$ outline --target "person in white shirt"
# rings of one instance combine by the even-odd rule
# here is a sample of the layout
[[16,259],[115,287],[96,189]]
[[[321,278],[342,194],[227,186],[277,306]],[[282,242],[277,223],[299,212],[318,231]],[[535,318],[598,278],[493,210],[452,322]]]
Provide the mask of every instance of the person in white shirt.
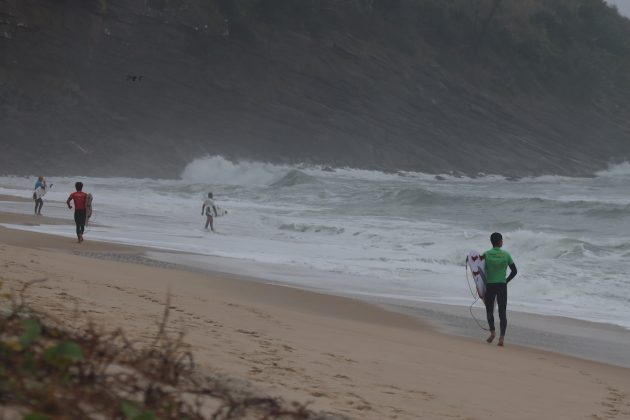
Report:
[[212,232],[214,232],[213,225],[213,218],[217,213],[217,212],[213,198],[213,194],[210,192],[207,199],[203,202],[202,209],[202,215],[206,214],[207,220],[206,219],[205,229],[207,230],[209,225]]
[[35,215],[41,215],[41,211],[43,206],[43,197],[46,193],[47,184],[43,176],[39,176],[37,181],[35,185],[35,189],[33,194],[33,198],[35,201],[35,207],[34,211]]

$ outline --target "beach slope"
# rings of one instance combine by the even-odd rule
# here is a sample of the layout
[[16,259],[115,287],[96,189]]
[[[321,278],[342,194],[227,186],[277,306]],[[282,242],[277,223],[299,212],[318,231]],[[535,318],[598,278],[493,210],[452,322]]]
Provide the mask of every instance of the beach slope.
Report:
[[[553,353],[509,345],[504,348],[486,344],[481,336],[476,340],[438,333],[417,319],[354,300],[209,273],[195,272],[170,264],[154,262],[144,257],[142,249],[87,241],[80,245],[68,239],[0,227],[0,275],[6,286],[16,289],[29,280],[47,279],[30,288],[27,298],[32,305],[71,325],[77,325],[90,319],[108,328],[122,327],[135,339],[149,338],[162,316],[167,295],[170,295],[171,329],[184,331],[200,367],[247,380],[271,395],[309,403],[311,408],[340,414],[359,419],[490,419],[621,419],[630,417],[630,373],[627,369]],[[21,223],[15,216],[0,215],[0,223]]]

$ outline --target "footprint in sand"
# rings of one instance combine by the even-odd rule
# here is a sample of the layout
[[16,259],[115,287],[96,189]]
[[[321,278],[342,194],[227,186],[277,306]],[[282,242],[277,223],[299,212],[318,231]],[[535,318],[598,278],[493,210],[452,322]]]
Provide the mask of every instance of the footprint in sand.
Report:
[[184,310],[178,307],[174,306],[171,306],[168,308],[177,312],[182,313],[184,312]]
[[424,400],[425,401],[429,401],[435,399],[436,397],[435,395],[425,391],[409,390],[408,389],[407,393],[421,395]]
[[347,403],[348,405],[353,406],[354,409],[362,411],[370,411],[373,409],[372,408],[366,401],[359,397],[354,394],[350,394],[351,396],[355,396],[361,401],[357,402],[353,400],[348,400]]
[[254,331],[252,331],[241,329],[236,330],[236,331],[243,334],[250,335],[255,337],[259,337],[258,332]]
[[628,418],[630,415],[630,404],[626,402],[626,394],[613,387],[607,387],[608,395],[602,403],[601,403],[606,409],[602,416],[594,415],[591,417],[601,419],[611,419],[620,418],[619,416],[623,416],[622,418]]
[[350,363],[359,363],[353,359],[345,357],[345,356],[335,354],[331,353],[322,353],[322,355],[328,356],[333,358],[339,361],[344,361]]
[[392,395],[396,395],[400,394],[401,390],[397,387],[392,385],[386,384],[376,384],[377,387],[385,388],[387,389],[380,392],[383,394]]
[[317,391],[313,391],[315,392],[310,392],[310,394],[311,396],[319,398],[324,397],[329,397],[329,395],[325,393]]

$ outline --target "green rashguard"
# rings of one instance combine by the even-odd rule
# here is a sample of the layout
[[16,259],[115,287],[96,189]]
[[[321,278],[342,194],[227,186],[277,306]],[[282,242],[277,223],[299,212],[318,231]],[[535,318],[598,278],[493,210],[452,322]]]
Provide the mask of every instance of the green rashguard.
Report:
[[485,267],[487,283],[506,283],[506,273],[509,265],[514,264],[511,256],[508,252],[497,247],[484,252],[485,262]]

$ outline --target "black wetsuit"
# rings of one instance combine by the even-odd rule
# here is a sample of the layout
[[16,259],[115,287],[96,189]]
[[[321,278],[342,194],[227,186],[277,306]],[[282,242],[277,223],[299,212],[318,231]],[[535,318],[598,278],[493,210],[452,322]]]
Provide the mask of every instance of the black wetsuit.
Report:
[[43,200],[42,198],[38,198],[36,199],[35,200],[35,215],[37,215],[41,214],[41,210],[43,206]]
[[507,323],[506,311],[507,301],[507,283],[488,283],[486,286],[486,292],[484,300],[487,314],[487,320],[489,325],[490,331],[495,331],[494,318],[494,301],[496,296],[498,306],[498,310],[500,321],[500,335],[504,336],[506,331]]
[[76,231],[78,236],[82,236],[84,232],[87,215],[86,209],[75,209],[74,218],[76,225]]

